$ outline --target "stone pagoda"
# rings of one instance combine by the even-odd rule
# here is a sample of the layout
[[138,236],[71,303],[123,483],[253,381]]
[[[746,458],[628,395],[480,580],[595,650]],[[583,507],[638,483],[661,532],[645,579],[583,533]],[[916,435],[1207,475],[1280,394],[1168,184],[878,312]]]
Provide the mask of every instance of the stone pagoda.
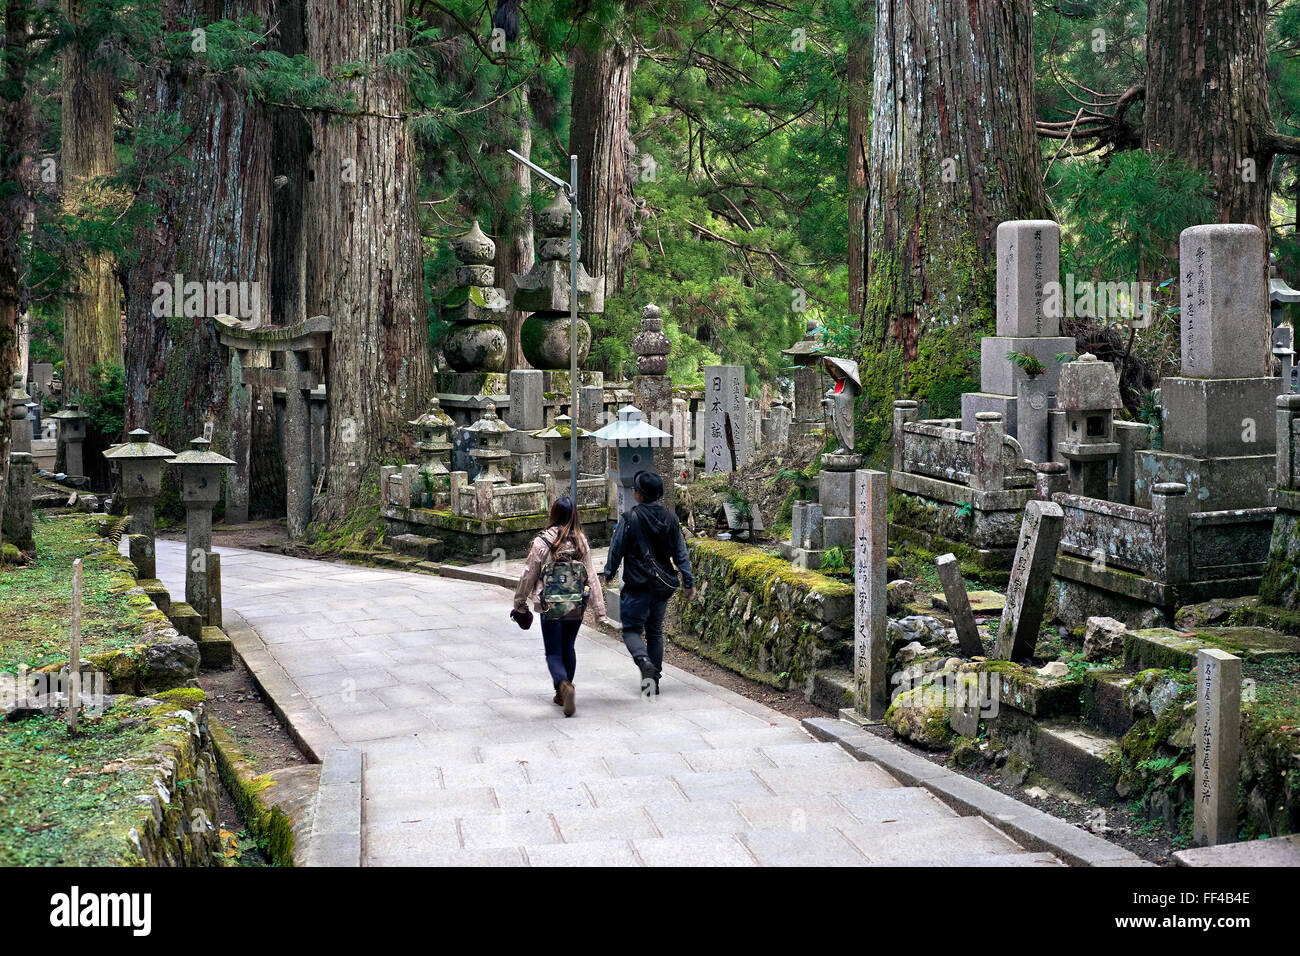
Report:
[[962,395],[962,430],[974,432],[977,412],[1000,412],[1007,434],[1017,439],[1027,459],[1038,463],[1052,460],[1049,417],[1058,389],[1062,367],[1056,356],[1075,350],[1075,340],[1060,335],[1060,311],[1050,301],[1060,301],[1059,262],[1060,227],[1054,222],[1045,220],[1005,221],[997,229],[996,335],[981,338],[981,391]]
[[1180,237],[1181,323],[1181,375],[1163,378],[1159,395],[1163,421],[1161,449],[1135,452],[1135,504],[1147,508],[1153,486],[1162,483],[1186,484],[1194,512],[1203,512],[1267,507],[1276,460],[1275,400],[1282,391],[1282,379],[1271,374],[1271,326],[1264,263],[1264,235],[1256,225],[1216,224],[1191,227]]
[[805,438],[811,431],[824,427],[824,414],[823,395],[827,387],[827,379],[822,370],[823,344],[823,332],[817,319],[809,318],[806,325],[806,334],[801,340],[780,354],[789,359],[794,367],[794,397],[793,412],[788,431],[788,440],[793,441]]
[[1070,493],[1098,499],[1108,498],[1108,468],[1120,453],[1120,445],[1115,441],[1114,410],[1122,406],[1117,375],[1111,363],[1100,361],[1090,353],[1086,353],[1077,360],[1064,365],[1061,374],[1057,407],[1064,413],[1064,436],[1057,444],[1057,449],[1068,464]]
[[424,456],[419,473],[431,490],[431,494],[436,498],[439,491],[445,491],[448,485],[449,473],[448,463],[452,444],[449,439],[449,431],[456,426],[454,420],[443,411],[438,398],[434,396],[430,400],[429,408],[424,414],[407,423],[417,431],[418,437],[415,447]]
[[[538,245],[536,264],[524,275],[515,275],[514,305],[516,309],[534,313],[522,323],[521,344],[524,356],[533,368],[550,371],[567,371],[570,367],[570,274],[571,218],[575,213],[564,193],[557,189],[554,199],[537,217],[536,227],[542,238]],[[578,296],[577,311],[583,314],[600,314],[604,307],[604,280],[600,277],[590,277],[579,262],[577,281]],[[588,323],[579,317],[577,334],[579,366],[585,361],[591,342],[591,331]],[[556,387],[547,391],[562,391]]]
[[451,325],[444,336],[442,345],[447,364],[458,374],[472,376],[482,373],[499,373],[504,370],[508,343],[506,332],[501,326],[506,310],[506,299],[501,289],[495,287],[495,243],[482,232],[477,219],[467,233],[451,240],[450,245],[460,264],[456,271],[455,283],[444,300],[443,317]]

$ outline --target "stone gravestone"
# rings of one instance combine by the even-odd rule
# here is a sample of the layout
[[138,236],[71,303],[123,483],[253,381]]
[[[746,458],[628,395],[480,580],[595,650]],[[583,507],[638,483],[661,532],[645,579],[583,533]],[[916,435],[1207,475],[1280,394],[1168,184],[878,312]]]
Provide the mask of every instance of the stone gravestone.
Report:
[[1017,660],[1033,655],[1044,610],[1044,605],[1055,564],[1064,518],[1062,508],[1053,502],[1033,500],[1027,502],[994,655],[996,659]]
[[30,453],[14,452],[10,454],[8,481],[3,514],[3,541],[11,543],[21,551],[34,550],[32,501],[34,464]]
[[1242,668],[1241,659],[1216,648],[1198,650],[1196,659],[1197,679],[1193,839],[1197,845],[1208,846],[1235,841],[1237,832],[1237,801],[1239,782]]
[[707,366],[705,372],[705,400],[707,417],[705,439],[705,469],[707,473],[732,471],[744,464],[748,457],[744,396],[745,375],[743,366]]
[[1186,378],[1256,378],[1270,375],[1271,327],[1267,297],[1268,289],[1261,272],[1264,256],[1264,237],[1260,228],[1251,225],[1219,224],[1191,227],[1180,236],[1180,272],[1182,276],[1181,322],[1182,342],[1181,371]]
[[856,526],[854,568],[855,596],[854,630],[855,636],[854,673],[855,709],[872,720],[880,720],[889,706],[887,614],[887,473],[859,468],[856,473]]
[[949,609],[953,619],[961,651],[966,656],[984,655],[984,650],[956,556],[950,553],[939,556],[936,560],[936,565]]

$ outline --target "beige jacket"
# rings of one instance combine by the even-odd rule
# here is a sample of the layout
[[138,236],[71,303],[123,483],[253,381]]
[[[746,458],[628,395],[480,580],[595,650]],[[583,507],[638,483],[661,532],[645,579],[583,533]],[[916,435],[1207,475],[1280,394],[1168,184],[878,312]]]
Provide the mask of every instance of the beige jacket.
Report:
[[[526,566],[515,592],[514,608],[521,611],[527,609],[529,600],[533,602],[533,610],[539,614],[542,612],[540,575],[543,569],[552,559],[551,546],[558,536],[558,529],[553,527],[545,530],[536,537],[528,554]],[[590,591],[588,607],[594,609],[598,619],[606,617],[606,607],[603,594],[603,583],[595,571],[590,547],[588,546],[583,560],[586,567]],[[571,541],[566,540],[554,551],[554,558],[560,560],[571,560],[577,558],[576,549]]]

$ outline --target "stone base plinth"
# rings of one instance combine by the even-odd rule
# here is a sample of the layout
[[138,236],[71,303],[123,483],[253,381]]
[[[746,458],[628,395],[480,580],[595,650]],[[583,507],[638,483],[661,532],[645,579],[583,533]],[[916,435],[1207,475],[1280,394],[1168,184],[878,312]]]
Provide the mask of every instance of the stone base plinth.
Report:
[[1254,456],[1276,451],[1276,398],[1281,392],[1281,377],[1222,379],[1167,377],[1160,382],[1160,403],[1164,410],[1162,435],[1164,451],[1207,458]]
[[[484,521],[456,516],[448,511],[410,508],[387,504],[381,512],[387,529],[385,537],[411,534],[420,537],[435,537],[443,543],[447,557],[479,562],[492,559],[499,548],[507,558],[520,558],[526,555],[534,537],[548,526],[548,515],[543,513]],[[609,508],[584,508],[579,509],[584,531],[593,548],[607,545],[613,530],[612,514]]]
[[1164,451],[1143,450],[1135,453],[1134,505],[1150,508],[1151,486],[1164,481],[1187,484],[1192,510],[1197,512],[1260,508],[1270,505],[1270,489],[1275,477],[1276,457],[1272,454],[1214,458],[1196,457]]

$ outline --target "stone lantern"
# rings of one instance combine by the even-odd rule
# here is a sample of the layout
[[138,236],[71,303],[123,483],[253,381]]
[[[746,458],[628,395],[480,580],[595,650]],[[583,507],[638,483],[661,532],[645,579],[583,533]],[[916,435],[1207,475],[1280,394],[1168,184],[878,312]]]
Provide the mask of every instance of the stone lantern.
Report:
[[1086,353],[1062,367],[1056,405],[1065,417],[1065,439],[1058,442],[1057,448],[1068,462],[1070,493],[1104,500],[1107,496],[1107,471],[1109,462],[1118,456],[1121,447],[1114,439],[1114,410],[1122,405],[1117,374],[1110,362],[1102,362],[1090,353]]
[[65,474],[69,477],[84,477],[83,443],[86,436],[86,421],[89,417],[87,413],[80,410],[78,403],[74,402],[66,409],[52,415],[51,418],[58,420],[58,428],[59,440],[63,443],[65,451]]
[[[632,495],[636,475],[642,471],[654,471],[654,447],[666,439],[671,440],[670,435],[644,421],[640,409],[629,405],[619,409],[617,420],[603,427],[592,434],[600,445],[616,449],[618,468],[618,511],[621,516],[632,507],[635,500]],[[665,483],[671,480],[671,476],[667,476]]]
[[211,529],[212,509],[220,498],[222,470],[236,464],[231,460],[210,450],[211,441],[203,436],[192,440],[190,449],[169,460],[180,472],[181,486],[180,498],[186,509],[186,602],[198,613],[205,623],[215,626],[209,602],[215,600],[219,606],[219,587],[210,588],[208,578],[211,549]]
[[419,438],[415,447],[425,456],[419,472],[430,488],[445,487],[449,481],[449,471],[445,458],[452,448],[448,433],[456,424],[442,409],[439,399],[435,396],[430,399],[429,409],[418,418],[408,423],[419,431]]
[[150,433],[142,428],[129,432],[127,442],[113,446],[103,453],[104,457],[118,466],[121,479],[121,491],[129,517],[130,554],[142,579],[156,579],[154,556],[155,508],[161,487],[162,464],[176,456],[173,451],[150,441]]
[[10,418],[11,440],[10,453],[31,453],[32,428],[28,422],[30,397],[25,391],[22,373],[13,373],[9,412]]
[[[544,442],[544,469],[556,479],[568,479],[571,471],[571,451],[572,419],[567,415],[559,415],[551,427],[530,433],[534,438]],[[580,443],[591,438],[591,433],[579,427],[577,436]]]
[[504,464],[507,468],[511,453],[503,447],[504,436],[516,430],[496,416],[494,405],[488,396],[479,396],[479,404],[484,410],[480,419],[473,424],[462,428],[468,437],[477,441],[477,446],[468,453],[479,462],[481,469],[475,481],[487,480],[493,484],[509,484],[509,476],[500,469]]

